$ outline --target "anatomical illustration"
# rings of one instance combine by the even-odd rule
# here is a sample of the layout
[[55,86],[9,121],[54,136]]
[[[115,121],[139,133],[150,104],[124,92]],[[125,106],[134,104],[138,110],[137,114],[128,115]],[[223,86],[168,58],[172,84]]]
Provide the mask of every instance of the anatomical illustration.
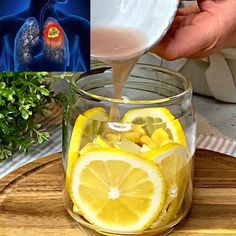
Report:
[[[0,18],[0,71],[85,71],[89,70],[90,62],[90,24],[89,19],[90,5],[88,0],[20,0],[25,3],[26,8],[16,14],[10,14]],[[79,16],[76,8],[83,10],[83,16]],[[7,3],[1,0],[0,6],[6,7]],[[12,1],[8,4],[12,6]],[[71,9],[72,14],[68,13]],[[71,8],[69,7],[71,3]]]

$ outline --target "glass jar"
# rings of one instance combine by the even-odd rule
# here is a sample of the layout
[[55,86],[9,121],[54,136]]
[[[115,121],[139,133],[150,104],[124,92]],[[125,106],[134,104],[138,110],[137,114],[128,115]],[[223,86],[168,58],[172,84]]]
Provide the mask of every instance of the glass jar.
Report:
[[[65,109],[63,125],[63,159],[65,176],[64,195],[64,201],[65,207],[69,213],[78,223],[81,230],[89,235],[165,235],[186,216],[191,204],[193,185],[193,161],[196,144],[196,125],[195,116],[191,101],[192,97],[192,90],[190,82],[180,74],[174,71],[156,66],[143,64],[136,64],[124,87],[121,99],[113,99],[114,87],[112,83],[112,71],[110,67],[103,66],[94,69],[87,73],[80,74],[75,78],[71,80],[69,99]],[[110,113],[114,113],[114,109],[118,119],[113,119]]]

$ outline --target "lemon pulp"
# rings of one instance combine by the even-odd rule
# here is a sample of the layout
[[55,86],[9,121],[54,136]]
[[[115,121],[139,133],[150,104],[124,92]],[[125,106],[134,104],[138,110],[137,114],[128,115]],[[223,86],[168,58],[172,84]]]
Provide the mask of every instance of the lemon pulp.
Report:
[[165,183],[160,169],[152,162],[113,148],[114,149],[104,149],[91,151],[80,157],[77,162],[74,169],[70,194],[74,203],[80,210],[85,218],[91,223],[108,230],[114,230],[122,232],[141,230],[147,228],[159,214],[162,209],[164,203],[166,190]]
[[[188,183],[191,178],[191,158],[186,146],[186,141],[183,129],[180,123],[171,113],[167,108],[146,108],[129,110],[123,117],[122,122],[131,124],[130,129],[124,132],[117,132],[106,127],[109,118],[104,108],[94,108],[87,111],[82,115],[77,118],[73,131],[69,151],[67,173],[68,191],[73,203],[73,209],[74,213],[80,214],[91,223],[104,229],[113,231],[128,232],[161,226],[166,224],[175,218],[182,205]],[[101,132],[99,131],[105,127],[105,131]],[[98,119],[98,123],[93,121]]]
[[190,154],[185,146],[174,143],[169,144],[165,145],[158,149],[145,154],[146,158],[155,162],[160,168],[163,174],[167,188],[167,192],[166,199],[162,212],[159,218],[155,223],[155,225],[161,226],[167,223],[175,218],[182,205],[187,187],[191,178],[191,163],[192,165]]
[[162,129],[162,135],[164,130],[167,134],[169,139],[177,143],[184,145],[186,145],[186,141],[184,133],[181,125],[178,119],[177,120],[174,116],[167,108],[163,107],[155,107],[153,108],[144,108],[132,109],[127,112],[122,119],[122,122],[126,123],[130,123],[138,125],[143,125],[143,126],[149,135],[150,136],[153,134],[156,129]]

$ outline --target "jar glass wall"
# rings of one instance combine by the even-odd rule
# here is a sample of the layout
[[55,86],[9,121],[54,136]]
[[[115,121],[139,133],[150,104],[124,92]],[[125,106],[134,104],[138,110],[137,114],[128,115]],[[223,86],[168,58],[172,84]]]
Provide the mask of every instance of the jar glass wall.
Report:
[[192,105],[192,91],[190,83],[180,74],[174,71],[155,66],[143,64],[136,64],[124,87],[121,99],[113,99],[114,87],[112,83],[112,70],[108,67],[98,67],[71,80],[69,99],[65,109],[63,125],[63,159],[65,176],[64,193],[64,200],[65,206],[70,215],[78,222],[81,229],[89,235],[164,235],[185,217],[191,205],[192,193],[193,163],[196,141],[196,124],[194,111]]

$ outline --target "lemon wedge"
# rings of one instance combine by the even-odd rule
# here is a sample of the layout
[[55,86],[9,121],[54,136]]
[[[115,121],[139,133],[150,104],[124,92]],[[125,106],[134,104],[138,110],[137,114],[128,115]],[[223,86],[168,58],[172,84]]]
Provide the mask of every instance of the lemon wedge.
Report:
[[70,176],[74,165],[78,158],[79,154],[79,150],[83,148],[87,143],[92,141],[93,138],[96,134],[98,132],[99,126],[102,122],[107,122],[108,120],[108,114],[107,114],[105,109],[101,107],[97,107],[88,110],[81,115],[78,116],[75,123],[73,130],[69,147],[68,155],[67,168],[67,176]]
[[149,152],[144,155],[147,159],[154,161],[160,168],[166,181],[167,189],[167,193],[165,203],[161,214],[158,220],[158,226],[164,225],[171,220],[173,220],[180,209],[183,201],[186,189],[188,183],[191,179],[191,169],[192,169],[190,165],[192,164],[190,154],[188,150],[185,146],[174,143],[170,143],[163,146],[158,149]]
[[158,146],[148,135],[144,135],[140,138],[139,143],[143,144],[141,145],[146,144],[148,146],[149,146],[150,149],[157,149],[158,147]]
[[142,134],[136,131],[127,131],[129,132],[124,132],[122,133],[122,137],[126,138],[133,142],[134,143],[138,143],[140,139]]
[[93,141],[93,143],[101,147],[102,148],[110,148],[111,147],[105,139],[103,139],[99,134]]
[[123,138],[121,141],[117,142],[116,142],[112,145],[117,148],[120,149],[129,153],[136,154],[140,154],[141,152],[141,147],[133,142],[126,138]]
[[152,133],[151,138],[159,147],[169,143],[174,142],[174,141],[170,139],[168,133],[162,128],[158,128]]
[[146,153],[152,150],[148,145],[144,144],[143,144],[141,148],[141,153]]
[[116,133],[106,133],[105,136],[105,138],[108,143],[108,144],[112,146],[115,142],[117,142],[121,141],[121,135],[118,133],[114,134]]
[[[182,127],[180,123],[168,109],[163,107],[157,107],[153,108],[148,108],[132,109],[127,112],[122,119],[123,124],[124,123],[131,123],[137,125],[143,125],[143,128],[146,130],[150,137],[151,137],[155,130],[158,129],[162,128],[168,135],[169,136],[165,139],[170,139],[177,143],[184,145],[186,145],[186,141],[184,133]],[[153,135],[153,136],[155,140],[157,135]],[[162,135],[163,137],[163,133],[162,131]]]
[[157,165],[147,160],[114,148],[91,151],[80,157],[75,164],[71,186],[70,195],[75,206],[89,222],[97,226],[110,231],[128,232],[145,229],[153,222],[162,210],[165,198],[166,191],[165,182],[161,172]]

